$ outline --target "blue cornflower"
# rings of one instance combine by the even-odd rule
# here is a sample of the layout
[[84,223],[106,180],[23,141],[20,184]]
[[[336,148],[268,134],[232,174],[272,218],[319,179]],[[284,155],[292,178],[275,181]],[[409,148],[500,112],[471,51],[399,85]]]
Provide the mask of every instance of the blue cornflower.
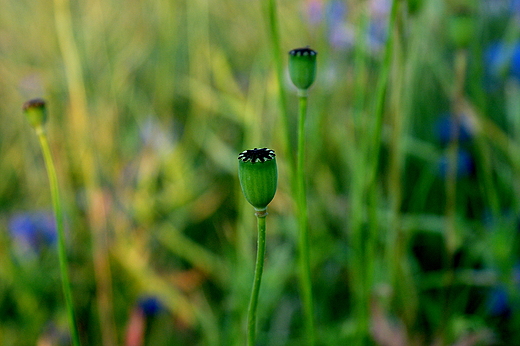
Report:
[[336,25],[341,24],[346,20],[347,14],[347,4],[343,1],[334,0],[329,3],[328,4],[326,12],[327,18],[328,21],[330,25]]
[[484,53],[484,58],[486,77],[493,83],[495,83],[506,77],[510,77],[515,79],[520,82],[520,42],[509,44],[502,42],[494,42],[488,46]]
[[493,288],[489,294],[487,304],[488,310],[491,315],[496,316],[509,316],[510,312],[509,300],[506,288],[501,286],[498,286]]
[[509,4],[509,10],[513,15],[520,16],[520,0],[511,0]]
[[376,54],[380,52],[384,46],[388,38],[388,26],[389,16],[391,9],[391,2],[387,0],[372,0],[370,3],[370,10],[371,16],[366,40],[371,51]]
[[324,6],[323,1],[319,0],[309,0],[307,3],[307,15],[309,19],[309,22],[313,25],[317,25],[322,21],[323,9]]
[[[500,283],[493,287],[488,296],[487,305],[489,313],[494,316],[504,316],[506,317],[510,315],[512,310],[512,305],[511,298],[505,285]],[[516,289],[520,289],[520,262],[514,266],[513,271],[513,278]]]
[[19,213],[12,216],[9,222],[9,231],[12,238],[15,243],[24,249],[30,250],[37,253],[44,247],[53,245],[57,242],[57,237],[55,221],[51,212],[40,211],[42,212],[35,212]]
[[[456,175],[458,178],[470,176],[474,171],[475,167],[474,160],[471,154],[467,151],[463,149],[459,149],[457,152],[456,161]],[[450,164],[451,164],[449,155],[445,153],[441,158],[438,165],[438,170],[441,177],[446,178],[448,174]]]
[[155,316],[165,309],[162,303],[157,297],[153,296],[144,296],[139,299],[137,304],[139,308],[143,313],[146,317],[151,317]]
[[460,142],[465,142],[471,140],[473,133],[473,129],[469,120],[466,116],[462,115],[463,116],[454,117],[449,114],[447,114],[440,117],[436,123],[436,133],[438,139],[442,145],[446,145],[455,140],[456,139]]

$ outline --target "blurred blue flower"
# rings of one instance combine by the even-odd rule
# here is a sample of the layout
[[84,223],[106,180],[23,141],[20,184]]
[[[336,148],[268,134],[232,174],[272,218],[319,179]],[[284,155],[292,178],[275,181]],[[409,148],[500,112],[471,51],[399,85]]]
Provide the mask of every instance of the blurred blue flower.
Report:
[[506,77],[510,77],[515,79],[520,82],[520,41],[513,44],[507,44],[503,42],[494,42],[487,47],[484,53],[484,60],[486,77],[490,83],[495,84]]
[[326,14],[328,38],[331,45],[336,48],[348,48],[352,45],[354,37],[353,31],[349,26],[347,18],[348,10],[345,1],[335,0],[328,3],[326,9]]
[[391,10],[392,5],[392,1],[388,0],[371,0],[370,4],[370,8],[371,12],[374,16],[381,17],[387,17]]
[[[511,304],[512,304],[507,288],[503,284],[499,284],[493,288],[489,294],[487,302],[487,305],[489,313],[494,316],[502,316],[507,317],[511,314],[512,308]],[[520,263],[513,268],[513,280],[516,289],[520,289]]]
[[509,9],[510,13],[516,16],[520,16],[520,0],[510,0],[509,5]]
[[520,16],[520,0],[484,0],[482,4],[482,12],[487,16],[491,17],[516,16]]
[[369,26],[367,39],[368,47],[374,52],[380,52],[383,48],[386,43],[388,36],[388,29],[387,18],[379,20],[372,20]]
[[323,13],[323,9],[324,5],[323,0],[309,0],[307,3],[307,15],[309,19],[310,24],[312,25],[316,25],[320,23],[322,19]]
[[[348,11],[347,5],[345,1],[337,0],[327,2],[324,6],[323,1],[321,1],[320,16],[324,18],[326,26],[328,39],[332,47],[339,49],[348,48],[352,45],[354,36],[352,28],[349,24],[347,15]],[[311,4],[317,2],[311,0]]]
[[503,14],[507,13],[508,8],[511,1],[512,0],[483,0],[482,4],[482,8],[483,12],[484,13],[488,16],[494,17],[503,15]]
[[[470,175],[474,172],[474,160],[471,154],[467,151],[463,149],[459,149],[457,152],[456,163],[457,164],[456,171],[456,178],[466,177]],[[441,158],[438,165],[438,171],[441,177],[446,178],[448,174],[449,170],[450,162],[450,158],[448,154],[444,154]]]
[[42,212],[37,212],[19,213],[11,217],[9,221],[9,232],[14,242],[19,246],[26,250],[29,250],[37,253],[46,246],[50,246],[55,244],[57,240],[57,235],[55,221],[52,213],[50,212],[40,211]]
[[345,1],[337,0],[333,0],[327,4],[326,15],[329,25],[336,25],[344,23],[347,17],[347,6]]
[[463,116],[454,117],[449,114],[445,114],[439,118],[435,125],[436,129],[437,137],[442,145],[446,145],[456,139],[460,142],[463,142],[471,140],[473,133],[473,129],[469,120],[466,116],[462,115]]
[[71,345],[71,338],[69,333],[64,329],[60,327],[53,322],[49,322],[45,328],[43,332],[38,339],[37,345],[49,345],[62,346]]
[[494,316],[506,316],[510,314],[510,311],[508,295],[506,289],[503,287],[494,287],[491,291],[488,297],[487,305],[489,313]]
[[370,21],[366,39],[367,47],[375,54],[380,53],[385,45],[388,37],[388,24],[392,3],[388,0],[370,0]]
[[137,304],[139,308],[143,313],[146,317],[151,317],[155,316],[164,310],[164,306],[158,298],[154,296],[144,296],[139,299]]

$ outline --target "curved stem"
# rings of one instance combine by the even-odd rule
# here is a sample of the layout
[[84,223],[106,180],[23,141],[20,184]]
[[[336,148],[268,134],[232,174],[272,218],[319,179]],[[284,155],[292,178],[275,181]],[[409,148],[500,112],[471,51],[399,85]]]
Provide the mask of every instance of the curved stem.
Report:
[[300,280],[303,302],[304,318],[308,344],[312,346],[315,342],[314,334],[313,303],[312,284],[310,270],[308,223],[307,205],[305,181],[304,161],[305,155],[305,121],[307,109],[307,95],[305,90],[299,90],[299,108],[298,131],[298,145],[296,178],[297,180],[297,201],[299,232],[299,250]]
[[63,216],[59,194],[58,182],[56,172],[48,142],[44,129],[40,125],[36,130],[40,143],[43,154],[48,176],[55,219],[58,237],[58,253],[63,292],[65,299],[69,321],[71,335],[72,341],[74,346],[79,346],[80,344],[78,332],[76,325],[73,303],[71,288],[67,266],[65,239],[63,224]]
[[256,332],[256,314],[258,302],[258,296],[262,277],[265,254],[265,240],[266,226],[265,217],[267,213],[257,214],[257,226],[258,230],[257,251],[254,279],[248,311],[247,340],[247,345],[252,346],[255,344]]

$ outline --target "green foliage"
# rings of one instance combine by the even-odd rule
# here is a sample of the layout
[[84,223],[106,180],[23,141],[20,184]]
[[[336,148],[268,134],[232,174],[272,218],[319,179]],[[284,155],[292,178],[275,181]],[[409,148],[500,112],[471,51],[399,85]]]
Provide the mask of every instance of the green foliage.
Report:
[[[60,279],[54,249],[48,244],[35,251],[12,235],[10,221],[16,213],[52,209],[45,171],[34,135],[19,107],[28,99],[45,97],[51,115],[46,125],[62,195],[71,283],[82,345],[124,345],[138,324],[144,327],[144,345],[244,345],[246,314],[254,267],[254,218],[239,189],[236,152],[264,144],[277,151],[278,187],[267,217],[266,258],[258,306],[258,345],[301,345],[305,339],[296,254],[298,239],[291,176],[297,120],[297,96],[287,77],[287,62],[280,73],[264,2],[231,0],[79,1],[0,1],[0,173],[0,345],[31,346],[51,339],[57,345],[67,332],[66,313],[56,282]],[[445,0],[396,1],[390,11],[363,0],[325,1],[276,1],[281,52],[308,45],[319,51],[319,72],[308,100],[305,165],[309,226],[310,257],[317,345],[385,345],[390,340],[404,340],[401,344],[491,344],[491,337],[508,345],[520,344],[520,299],[515,275],[519,255],[518,223],[520,210],[520,86],[508,59],[490,76],[487,49],[495,40],[514,43],[519,36],[517,17],[505,7],[489,9],[491,1],[471,1],[471,33],[455,38],[454,28],[468,24],[449,22],[456,12]],[[138,319],[139,300],[144,295],[157,297],[163,307],[159,314]],[[439,137],[439,119],[448,117],[448,133],[456,134],[463,125],[469,136]],[[508,297],[504,311],[490,309],[493,296]],[[327,10],[339,4],[348,5],[338,20]],[[319,14],[308,13],[310,4],[322,6]],[[289,118],[282,117],[286,103]]]

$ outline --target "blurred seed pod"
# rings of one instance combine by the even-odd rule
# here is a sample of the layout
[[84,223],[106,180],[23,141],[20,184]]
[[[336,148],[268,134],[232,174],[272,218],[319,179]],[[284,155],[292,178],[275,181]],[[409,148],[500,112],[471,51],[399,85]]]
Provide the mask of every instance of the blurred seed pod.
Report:
[[313,83],[316,76],[316,60],[317,52],[307,47],[290,50],[289,55],[289,72],[291,80],[296,87],[301,90],[307,90]]
[[24,103],[23,108],[25,114],[31,125],[34,129],[41,127],[46,123],[47,117],[46,102],[42,99],[33,99]]

